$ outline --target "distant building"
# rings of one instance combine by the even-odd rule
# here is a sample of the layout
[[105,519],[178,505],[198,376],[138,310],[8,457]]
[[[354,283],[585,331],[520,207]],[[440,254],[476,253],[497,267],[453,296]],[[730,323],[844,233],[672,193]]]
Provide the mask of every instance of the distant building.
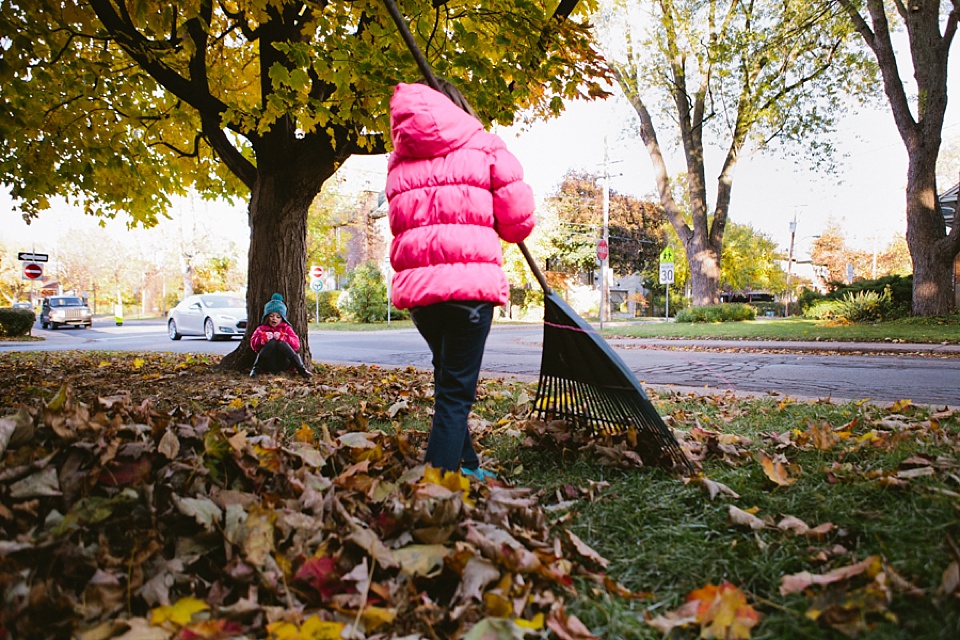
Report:
[[[958,194],[960,194],[960,182],[940,195],[938,199],[945,219],[948,234],[958,222]],[[960,255],[954,258],[953,279],[953,285],[955,293],[955,303],[956,307],[960,308]]]

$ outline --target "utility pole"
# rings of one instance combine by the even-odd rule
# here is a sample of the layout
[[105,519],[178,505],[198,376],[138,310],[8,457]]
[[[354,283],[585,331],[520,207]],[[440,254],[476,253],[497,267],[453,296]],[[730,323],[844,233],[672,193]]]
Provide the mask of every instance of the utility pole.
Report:
[[[602,206],[603,216],[602,238],[609,253],[609,183],[610,179],[609,170],[609,161],[607,139],[605,135],[604,140],[604,155],[603,198]],[[609,289],[608,285],[609,275],[609,255],[601,260],[601,288],[599,322],[602,331],[604,320],[609,320]]]
[[785,309],[784,316],[789,318],[789,309],[792,296],[791,284],[795,235],[797,224],[796,212],[793,219],[789,225],[791,235],[788,256],[788,265],[786,282],[785,303]]

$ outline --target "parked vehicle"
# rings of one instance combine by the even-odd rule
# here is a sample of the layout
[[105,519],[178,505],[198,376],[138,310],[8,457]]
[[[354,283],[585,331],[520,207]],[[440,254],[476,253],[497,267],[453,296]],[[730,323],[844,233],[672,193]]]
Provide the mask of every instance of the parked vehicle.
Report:
[[19,301],[13,303],[12,307],[15,308],[20,309],[33,310],[33,307],[31,303],[27,301]]
[[77,296],[51,296],[43,299],[40,314],[40,323],[42,328],[56,329],[61,326],[78,326],[84,328],[92,327],[92,312],[83,299]]
[[202,336],[211,341],[233,337],[242,337],[246,330],[247,322],[246,300],[235,295],[222,293],[190,295],[169,311],[169,317],[167,325],[168,335],[171,340],[179,340],[184,336]]

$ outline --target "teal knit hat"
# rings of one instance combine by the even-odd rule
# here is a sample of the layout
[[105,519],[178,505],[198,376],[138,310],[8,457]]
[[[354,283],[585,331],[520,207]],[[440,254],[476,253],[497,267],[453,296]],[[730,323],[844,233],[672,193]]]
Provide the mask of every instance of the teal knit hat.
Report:
[[276,312],[280,314],[284,322],[288,322],[286,316],[287,308],[283,300],[282,294],[274,293],[269,301],[265,304],[263,313],[262,322],[266,320],[267,315],[271,313]]

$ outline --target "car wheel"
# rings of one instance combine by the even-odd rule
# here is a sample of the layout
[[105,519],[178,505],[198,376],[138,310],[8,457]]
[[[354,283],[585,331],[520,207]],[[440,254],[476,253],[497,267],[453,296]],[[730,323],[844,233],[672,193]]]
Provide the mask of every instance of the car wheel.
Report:
[[170,339],[175,341],[181,339],[182,335],[178,332],[177,327],[175,322],[172,318],[168,323],[168,335]]
[[49,324],[41,320],[41,328],[43,329],[47,329]]
[[214,341],[217,337],[214,329],[214,325],[211,319],[207,318],[204,324],[204,332],[205,338],[209,341]]
[[59,326],[58,324],[54,322],[50,322],[50,326],[51,330],[56,330],[60,327]]

